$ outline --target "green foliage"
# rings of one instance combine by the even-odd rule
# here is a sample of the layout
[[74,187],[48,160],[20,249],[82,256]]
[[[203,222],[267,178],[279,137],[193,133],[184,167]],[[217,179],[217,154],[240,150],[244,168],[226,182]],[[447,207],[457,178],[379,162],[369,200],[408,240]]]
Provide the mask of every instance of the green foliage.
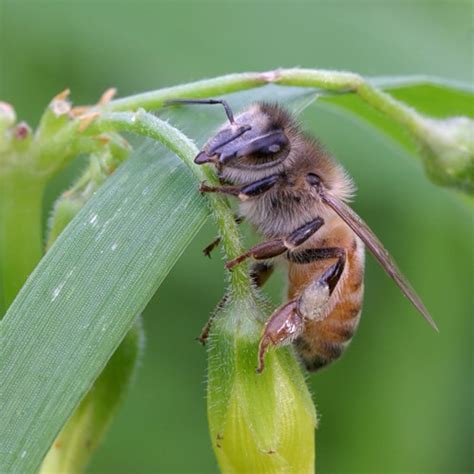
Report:
[[234,298],[216,314],[209,345],[208,388],[208,414],[212,446],[223,473],[244,473],[248,472],[271,473],[314,473],[316,415],[312,400],[297,362],[290,348],[281,348],[268,354],[266,368],[262,374],[256,374],[256,366],[259,337],[268,308],[252,294],[243,299]]
[[196,181],[184,165],[171,155],[156,145],[148,143],[138,148],[134,155],[97,193],[79,213],[42,260],[1,323],[1,374],[2,386],[0,436],[5,454],[1,459],[1,471],[27,472],[36,469],[61,427],[95,380],[122,339],[188,243],[203,223],[208,213],[205,202],[197,193]]
[[[2,336],[5,341],[0,355],[5,370],[0,376],[8,389],[1,400],[2,426],[5,431],[0,437],[7,440],[8,454],[2,461],[5,470],[26,470],[37,467],[56,434],[100,372],[138,313],[142,310],[187,244],[208,215],[205,200],[197,192],[198,182],[183,165],[157,145],[148,143],[138,147],[132,156],[85,205],[43,259],[2,322]],[[312,95],[304,90],[281,90],[278,94],[281,102],[304,100]],[[19,355],[16,350],[30,334],[37,334],[40,327],[42,336],[29,341],[34,345]],[[244,94],[240,101],[248,104],[256,96]],[[186,114],[188,123],[196,123],[192,111]],[[84,176],[89,177],[94,168],[94,158]],[[18,397],[18,393],[31,393],[28,401]],[[136,122],[144,127],[141,131],[148,130],[145,118]],[[82,409],[78,414],[79,422],[72,425],[83,426]],[[73,189],[81,190],[82,177]],[[24,418],[17,416],[19,402]],[[129,117],[120,115],[120,123],[135,123],[121,120]],[[206,133],[202,121],[198,133]],[[77,467],[85,462],[76,456]],[[178,135],[172,142],[179,148]],[[71,462],[65,449],[66,460],[61,462]],[[72,438],[65,431],[66,440]],[[111,398],[115,390],[111,387]]]
[[139,317],[108,362],[106,366],[94,383],[94,384],[63,428],[51,447],[41,466],[40,473],[45,474],[72,473],[82,472],[90,461],[90,457],[100,444],[105,433],[122,401],[128,389],[137,365],[143,346],[143,333],[141,320]]
[[[0,405],[0,438],[5,440],[5,455],[0,460],[0,468],[7,471],[30,471],[37,468],[56,435],[97,378],[133,323],[208,215],[206,200],[197,193],[197,181],[205,176],[212,180],[212,175],[192,172],[161,146],[148,142],[136,147],[131,157],[82,208],[37,267],[10,308],[1,324],[0,381],[5,388]],[[447,123],[424,117],[375,88],[354,74],[306,70],[283,70],[278,72],[235,75],[136,96],[93,109],[95,122],[82,128],[85,118],[68,120],[62,110],[58,115],[54,100],[43,117],[34,141],[20,141],[11,126],[4,135],[8,145],[3,156],[5,166],[2,174],[12,200],[3,202],[1,224],[4,254],[19,210],[37,202],[42,194],[45,181],[79,153],[95,150],[94,138],[104,132],[129,131],[160,140],[189,164],[196,149],[178,132],[142,110],[133,113],[116,110],[136,110],[145,105],[150,108],[161,106],[164,99],[183,95],[200,96],[252,87],[272,82],[332,90],[324,99],[339,106],[337,92],[354,90],[363,101],[407,129],[421,145],[428,148],[433,157],[428,159],[435,175],[445,184],[468,190],[471,186],[472,144],[469,138],[472,120],[448,122],[455,132],[443,139]],[[244,389],[234,407],[240,415],[242,407],[250,406],[247,396],[257,401],[280,385],[302,394],[303,379],[265,382],[281,361],[276,356],[256,390],[245,391],[246,383],[250,377],[248,351],[237,351],[232,357],[244,368],[237,374],[242,380],[211,377],[211,384],[233,384]],[[271,86],[241,93],[230,99],[236,109],[254,100],[270,99],[300,107],[313,95],[311,90]],[[213,121],[198,120],[199,112],[183,108],[166,114],[188,134],[202,138],[211,132]],[[210,202],[224,239],[224,246],[228,257],[235,256],[241,247],[229,228],[230,212],[218,198],[211,197]],[[21,272],[16,269],[14,260],[6,258],[2,261],[3,285],[8,288],[9,275],[17,274],[21,277],[6,294],[7,305],[18,284],[38,257],[35,253]],[[250,290],[242,269],[233,273],[232,289],[238,301]],[[25,175],[33,183],[38,176],[38,187],[27,185],[36,192],[22,200],[20,184]],[[77,423],[72,423],[63,433],[66,439],[70,429],[82,430],[89,417],[79,410]],[[227,472],[226,459],[240,454],[233,444],[221,464]],[[213,427],[212,405],[210,410],[211,432],[215,438],[223,427]],[[308,439],[315,418],[310,415],[304,439]],[[270,411],[281,410],[287,398],[269,407]],[[256,427],[256,433],[270,436],[271,428]],[[358,107],[344,104],[345,108],[366,118]],[[308,413],[307,394],[303,394],[301,410]],[[211,347],[211,362],[220,358],[213,352],[219,343]],[[284,372],[289,375],[292,370],[286,360]],[[236,425],[231,422],[226,429],[233,433]],[[101,437],[97,434],[91,442],[94,447]],[[369,121],[383,127],[374,115]],[[24,229],[20,229],[20,241],[25,241]],[[304,469],[311,471],[312,456]],[[260,448],[258,437],[250,443]],[[258,327],[254,332],[252,341],[257,341]],[[239,447],[249,447],[247,439]],[[31,161],[18,161],[23,155]],[[223,386],[209,393],[219,393]],[[455,88],[448,93],[456,96]],[[279,462],[276,455],[271,462]]]

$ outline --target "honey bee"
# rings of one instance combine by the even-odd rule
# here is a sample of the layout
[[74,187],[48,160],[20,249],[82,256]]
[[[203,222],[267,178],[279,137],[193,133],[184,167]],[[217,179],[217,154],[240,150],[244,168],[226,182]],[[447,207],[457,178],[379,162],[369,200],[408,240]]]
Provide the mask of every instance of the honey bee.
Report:
[[[263,284],[273,270],[273,259],[278,258],[287,266],[288,286],[288,301],[276,310],[267,320],[260,340],[257,372],[263,372],[265,354],[269,347],[292,343],[301,360],[309,371],[316,371],[340,357],[351,340],[358,326],[363,301],[364,281],[364,246],[368,249],[405,295],[433,328],[437,330],[436,325],[420,299],[379,240],[366,224],[347,204],[355,190],[352,180],[339,163],[313,138],[304,133],[292,115],[278,104],[256,103],[234,117],[228,103],[223,100],[178,99],[168,103],[220,104],[224,107],[228,120],[204,146],[194,160],[199,165],[209,163],[215,166],[221,185],[213,187],[202,182],[200,190],[233,196],[240,201],[240,213],[267,239],[226,264],[226,268],[231,269],[248,258],[255,259],[251,274],[257,286]],[[206,249],[209,252],[216,242]]]

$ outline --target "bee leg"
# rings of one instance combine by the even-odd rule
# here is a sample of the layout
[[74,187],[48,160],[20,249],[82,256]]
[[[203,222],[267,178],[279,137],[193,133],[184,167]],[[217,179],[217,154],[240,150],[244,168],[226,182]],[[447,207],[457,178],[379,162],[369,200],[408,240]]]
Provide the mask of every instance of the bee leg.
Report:
[[[264,285],[274,271],[274,268],[272,264],[264,262],[258,262],[253,265],[250,272],[250,276],[254,284],[259,288]],[[228,299],[228,294],[225,294],[220,301],[212,313],[209,319],[206,324],[203,328],[200,335],[197,339],[201,344],[205,345],[208,338],[211,327],[214,319],[216,315],[219,311],[226,303]]]
[[281,179],[281,175],[275,174],[266,177],[249,184],[241,186],[234,185],[210,186],[205,183],[201,183],[200,188],[200,192],[213,192],[231,195],[237,197],[242,201],[244,201],[248,199],[259,195],[269,190],[275,183]]
[[302,332],[304,328],[304,319],[300,314],[298,310],[298,301],[294,299],[277,309],[267,321],[264,328],[263,334],[260,340],[258,354],[258,363],[257,372],[262,373],[265,365],[264,363],[265,355],[269,347],[288,344],[297,338]]
[[323,248],[321,249],[310,249],[299,252],[289,252],[289,259],[296,262],[305,263],[323,259],[338,258],[337,262],[328,267],[316,280],[306,286],[299,297],[290,301],[276,310],[266,322],[260,342],[259,347],[258,365],[257,372],[261,373],[264,368],[264,357],[269,347],[292,343],[302,333],[306,321],[321,319],[328,313],[324,310],[344,270],[346,258],[345,250],[341,248]]
[[319,217],[298,228],[285,239],[276,239],[260,243],[253,247],[243,254],[232,260],[226,263],[226,268],[231,269],[238,264],[250,257],[258,260],[263,259],[267,259],[278,256],[289,250],[291,251],[303,243],[309,238],[324,224],[324,220]]
[[206,323],[197,339],[204,347],[208,338],[214,320],[218,312],[223,308],[226,303],[228,299],[228,293],[226,293],[221,299],[211,314],[211,315]]
[[321,258],[332,258],[337,257],[338,259],[335,263],[331,265],[316,279],[305,287],[298,299],[298,311],[306,320],[316,320],[323,319],[327,314],[327,307],[329,300],[335,289],[341,277],[345,267],[346,257],[345,249],[339,248],[330,248],[328,249],[313,249],[321,251]]
[[[212,251],[217,247],[218,247],[221,242],[221,237],[216,237],[213,241],[204,248],[202,252],[205,256],[210,258],[211,256]],[[235,215],[234,218],[236,224],[240,224],[244,221],[244,217],[242,216]]]
[[270,263],[266,262],[257,262],[252,265],[250,273],[250,277],[252,281],[257,288],[261,288],[265,284],[272,274],[274,270],[274,266]]
[[216,237],[213,241],[204,248],[203,249],[202,251],[205,257],[211,258],[211,254],[215,248],[216,248],[220,245],[221,241],[221,237]]
[[204,181],[200,184],[199,191],[202,193],[220,193],[234,196],[238,197],[240,192],[241,186],[233,185],[211,186],[207,185]]

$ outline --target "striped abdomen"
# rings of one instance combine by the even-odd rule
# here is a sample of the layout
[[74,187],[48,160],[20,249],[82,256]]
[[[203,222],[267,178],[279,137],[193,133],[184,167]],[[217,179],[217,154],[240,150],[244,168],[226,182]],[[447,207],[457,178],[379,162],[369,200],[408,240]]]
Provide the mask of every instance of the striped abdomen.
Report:
[[[351,233],[350,240],[338,239],[338,244],[345,243],[344,247],[347,253],[346,263],[343,274],[330,298],[327,309],[323,315],[316,320],[307,320],[304,331],[294,342],[295,348],[308,370],[315,371],[325,366],[340,357],[349,343],[356,330],[360,317],[363,299],[364,255],[364,247],[360,240]],[[327,260],[303,264],[289,262],[289,299],[297,298],[307,285],[319,277],[326,268],[334,262],[334,260]]]

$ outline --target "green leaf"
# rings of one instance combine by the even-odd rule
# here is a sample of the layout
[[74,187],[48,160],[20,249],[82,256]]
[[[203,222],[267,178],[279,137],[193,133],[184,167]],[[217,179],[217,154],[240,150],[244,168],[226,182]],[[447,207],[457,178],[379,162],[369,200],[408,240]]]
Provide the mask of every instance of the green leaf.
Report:
[[[197,179],[188,168],[162,146],[147,140],[132,156],[97,192],[62,233],[27,281],[0,324],[0,472],[35,472],[58,432],[96,379],[133,323],[135,316],[140,313],[192,238],[203,224],[208,214],[206,202],[197,192]],[[201,141],[224,119],[223,110],[182,107],[165,114],[187,133]],[[306,89],[270,86],[258,90],[233,95],[228,99],[235,109],[256,100],[276,100],[299,108],[315,95]]]
[[404,102],[417,110],[417,111],[435,118],[445,118],[451,116],[461,116],[474,117],[474,86],[457,81],[452,81],[433,77],[419,78],[415,77],[379,78],[375,78],[369,81],[373,85],[381,88],[388,92],[397,99]]
[[196,181],[187,168],[175,157],[156,145],[147,143],[98,192],[66,229],[40,263],[10,308],[1,324],[0,378],[2,390],[0,405],[0,435],[1,443],[0,472],[30,472],[36,469],[59,430],[80,400],[85,394],[131,326],[136,316],[144,307],[186,246],[202,225],[207,215],[206,204],[197,191]]
[[91,389],[83,399],[54,442],[41,466],[40,474],[77,473],[83,472],[90,460],[92,454],[100,444],[106,431],[127,393],[130,383],[133,381],[143,347],[143,330],[140,316],[134,324],[108,362],[105,368],[95,382]]

